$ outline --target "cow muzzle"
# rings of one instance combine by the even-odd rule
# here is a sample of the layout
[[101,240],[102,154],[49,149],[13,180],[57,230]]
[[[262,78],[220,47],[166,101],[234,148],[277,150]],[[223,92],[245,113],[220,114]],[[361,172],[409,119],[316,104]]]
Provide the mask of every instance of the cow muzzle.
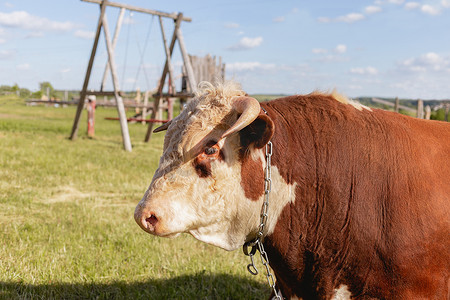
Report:
[[145,231],[152,234],[158,235],[159,219],[156,214],[156,213],[147,209],[142,207],[139,203],[135,210],[134,216],[135,220],[140,227]]

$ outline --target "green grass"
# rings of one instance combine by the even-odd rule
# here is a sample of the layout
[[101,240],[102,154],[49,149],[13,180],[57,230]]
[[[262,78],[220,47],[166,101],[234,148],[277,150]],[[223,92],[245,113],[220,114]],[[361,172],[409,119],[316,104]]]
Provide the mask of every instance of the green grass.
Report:
[[143,195],[157,166],[162,147],[163,134],[155,134],[149,144],[143,142],[147,127],[140,124],[128,124],[134,151],[129,154],[123,150],[118,121],[106,121],[104,117],[118,115],[115,109],[98,108],[96,112],[96,136],[93,140],[86,137],[86,111],[81,120],[78,140],[68,140],[75,112],[75,107],[61,108],[38,106],[26,106],[22,100],[0,97],[0,299],[266,299],[270,293],[263,275],[254,277],[246,272],[247,258],[240,251],[228,252],[199,242],[187,235],[172,239],[156,238],[145,233],[135,223],[133,217],[134,207]]

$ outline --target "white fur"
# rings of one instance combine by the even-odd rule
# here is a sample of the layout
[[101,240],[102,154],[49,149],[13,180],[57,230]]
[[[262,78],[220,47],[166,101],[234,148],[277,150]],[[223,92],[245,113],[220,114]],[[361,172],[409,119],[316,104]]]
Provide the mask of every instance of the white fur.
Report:
[[335,288],[335,293],[333,296],[332,300],[347,300],[351,299],[351,293],[346,285],[340,285],[336,290]]

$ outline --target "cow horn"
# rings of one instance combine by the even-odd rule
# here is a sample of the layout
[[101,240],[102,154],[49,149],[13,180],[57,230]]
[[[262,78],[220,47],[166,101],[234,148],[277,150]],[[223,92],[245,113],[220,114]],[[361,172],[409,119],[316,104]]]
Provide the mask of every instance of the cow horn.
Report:
[[239,131],[253,122],[258,116],[260,112],[261,108],[259,102],[254,98],[246,96],[242,96],[234,99],[232,105],[233,109],[234,109],[239,113],[241,113],[241,115],[235,123],[223,134],[221,138],[224,138],[234,133]]
[[161,126],[160,126],[153,130],[153,133],[155,133],[163,131],[168,129],[168,128],[172,122],[172,120],[171,120],[167,122]]

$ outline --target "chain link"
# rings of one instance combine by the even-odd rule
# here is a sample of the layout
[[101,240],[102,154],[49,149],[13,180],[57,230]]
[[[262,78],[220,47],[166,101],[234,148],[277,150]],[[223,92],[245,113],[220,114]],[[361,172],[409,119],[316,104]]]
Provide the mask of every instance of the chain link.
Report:
[[[259,250],[262,264],[263,264],[266,270],[266,275],[269,286],[271,287],[274,293],[275,299],[282,300],[282,295],[277,292],[275,279],[271,272],[270,272],[268,255],[265,250],[263,245],[262,240],[264,233],[264,229],[266,225],[268,217],[269,199],[269,195],[271,191],[272,186],[271,173],[271,157],[273,153],[273,147],[272,142],[269,141],[266,145],[265,149],[266,165],[264,172],[264,191],[265,189],[263,205],[261,209],[260,222],[257,233],[256,238],[252,241],[245,243],[243,247],[243,251],[245,255],[250,256],[251,263],[247,267],[248,271],[253,275],[258,275],[258,270],[255,265],[253,257],[257,250]],[[249,246],[251,248],[250,253],[248,250]]]

